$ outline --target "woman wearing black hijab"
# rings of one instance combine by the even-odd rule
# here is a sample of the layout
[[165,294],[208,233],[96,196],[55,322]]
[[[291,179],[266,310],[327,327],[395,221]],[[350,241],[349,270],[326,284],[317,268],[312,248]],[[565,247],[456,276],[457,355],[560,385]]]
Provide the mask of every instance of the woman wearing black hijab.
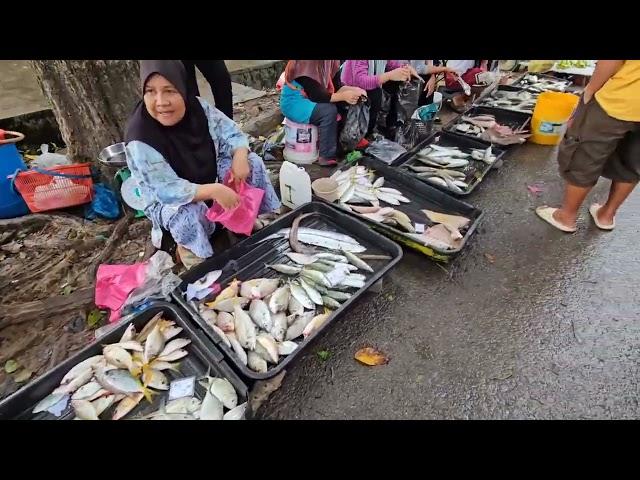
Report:
[[259,213],[273,212],[280,207],[280,202],[270,182],[268,173],[260,157],[250,152],[247,138],[235,123],[218,110],[188,90],[185,68],[179,60],[140,61],[140,68],[143,97],[132,113],[126,128],[127,161],[133,177],[138,181],[141,195],[146,204],[145,213],[153,221],[152,240],[156,248],[160,248],[162,229],[168,230],[178,245],[178,252],[183,262],[194,264],[214,254],[209,239],[216,226],[206,218],[207,202],[216,202],[226,209],[234,208],[239,200],[235,191],[219,182],[228,177],[238,183],[243,181],[266,192]]

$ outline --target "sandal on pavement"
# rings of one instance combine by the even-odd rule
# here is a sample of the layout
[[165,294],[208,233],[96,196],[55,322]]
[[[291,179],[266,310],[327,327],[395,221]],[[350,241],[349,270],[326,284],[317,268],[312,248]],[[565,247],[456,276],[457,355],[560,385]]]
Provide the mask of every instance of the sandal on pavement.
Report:
[[569,227],[559,222],[553,217],[553,213],[559,209],[551,207],[545,206],[540,207],[536,208],[536,214],[542,219],[553,226],[562,231],[566,233],[572,233],[576,232],[577,228],[575,227]]
[[609,231],[613,230],[615,227],[615,218],[613,223],[609,225],[602,224],[598,219],[597,213],[601,207],[600,203],[595,203],[590,206],[589,211],[597,227],[602,230]]

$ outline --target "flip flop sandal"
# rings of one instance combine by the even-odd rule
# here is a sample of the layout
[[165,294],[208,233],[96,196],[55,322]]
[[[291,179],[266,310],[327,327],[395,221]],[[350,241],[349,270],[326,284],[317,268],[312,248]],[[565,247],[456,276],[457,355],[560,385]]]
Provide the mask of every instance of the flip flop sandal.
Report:
[[330,166],[335,166],[339,163],[334,159],[330,159],[318,158],[317,163],[321,166],[327,166],[332,167]]
[[598,219],[597,213],[601,207],[600,203],[595,203],[590,206],[589,211],[597,227],[602,230],[607,231],[612,231],[615,227],[615,218],[613,223],[609,225],[602,224]]
[[560,230],[566,233],[575,233],[577,229],[576,227],[569,227],[559,222],[553,217],[553,213],[559,209],[551,207],[545,206],[540,207],[536,208],[536,214],[542,219],[551,225]]

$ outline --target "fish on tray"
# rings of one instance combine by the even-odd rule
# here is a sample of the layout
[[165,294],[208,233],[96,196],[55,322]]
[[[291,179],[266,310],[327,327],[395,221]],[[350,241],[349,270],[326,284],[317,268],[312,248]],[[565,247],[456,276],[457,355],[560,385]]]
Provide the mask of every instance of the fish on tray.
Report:
[[[48,412],[60,417],[70,407],[75,420],[100,420],[101,415],[116,420],[127,417],[145,398],[150,402],[153,396],[169,390],[169,372],[173,376],[179,373],[179,363],[169,363],[189,356],[188,346],[192,343],[190,339],[175,337],[182,331],[182,327],[176,327],[175,322],[163,319],[162,312],[152,318],[138,334],[133,323],[128,325],[119,343],[103,345],[102,354],[93,356],[77,364],[66,373],[59,386],[33,408],[32,413]],[[169,419],[204,419],[202,409],[205,404],[193,396],[172,401],[159,411],[140,418],[157,419],[164,415]],[[233,410],[237,408],[237,395],[232,385],[226,379],[219,378],[211,380],[211,392],[222,404],[220,419],[224,416],[225,407],[231,418],[238,419],[245,418]],[[190,418],[177,418],[177,413]],[[231,290],[237,291],[238,281]]]

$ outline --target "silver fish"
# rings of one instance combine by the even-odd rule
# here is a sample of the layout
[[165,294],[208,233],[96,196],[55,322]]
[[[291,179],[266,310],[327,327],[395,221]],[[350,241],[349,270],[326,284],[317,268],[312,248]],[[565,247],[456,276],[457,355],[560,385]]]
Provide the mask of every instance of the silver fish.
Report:
[[102,390],[102,386],[96,381],[92,381],[84,385],[74,392],[71,398],[73,400],[87,400],[99,391]]
[[234,309],[234,315],[235,331],[238,341],[242,347],[252,350],[255,348],[256,336],[256,328],[252,318],[237,305]]
[[283,264],[278,264],[276,265],[266,265],[266,267],[270,268],[280,273],[288,275],[295,275],[301,273],[302,267],[295,266]]
[[147,322],[135,339],[139,342],[143,343],[151,332],[155,327],[162,320],[162,316],[164,312],[161,311],[155,315],[152,319]]
[[234,319],[233,315],[227,312],[220,312],[217,316],[216,325],[224,332],[231,332],[235,330]]
[[117,346],[113,345],[108,345],[103,348],[103,354],[107,362],[119,368],[125,368],[129,370],[133,369],[133,361],[130,353],[126,350]]
[[178,339],[175,339],[166,344],[159,356],[160,357],[166,356],[175,351],[183,348],[191,343],[191,339],[182,338]]
[[289,355],[298,348],[298,344],[292,341],[285,341],[283,342],[278,344],[278,351],[279,355],[284,356]]
[[229,313],[233,312],[237,304],[243,309],[250,301],[250,299],[245,297],[234,297],[222,301],[216,304],[214,308],[220,312],[225,312]]
[[113,393],[130,394],[142,392],[146,392],[144,388],[128,371],[120,369],[105,372],[101,370],[96,372],[96,379],[105,389]]
[[250,351],[247,355],[247,364],[249,368],[259,373],[266,373],[268,369],[267,362],[260,356],[254,351]]
[[129,324],[119,341],[119,343],[127,342],[134,339],[136,334],[135,326],[131,323],[132,324]]
[[447,184],[445,180],[439,177],[429,177],[424,179],[425,181],[434,185],[435,185],[447,188]]
[[270,331],[273,326],[273,323],[269,309],[267,305],[264,301],[256,299],[251,301],[249,312],[250,317],[257,326],[266,331]]
[[112,420],[118,420],[122,418],[132,411],[140,402],[144,395],[141,393],[137,393],[126,397],[119,402],[112,416]]
[[313,288],[308,284],[307,284],[302,277],[299,280],[300,285],[308,296],[315,304],[319,305],[323,304],[322,300],[321,295],[318,291]]
[[216,396],[212,394],[209,388],[207,388],[207,392],[202,402],[200,410],[200,420],[221,420],[223,417],[223,404]]
[[81,387],[90,381],[94,374],[93,368],[88,368],[77,375],[73,380],[66,384],[64,384],[55,389],[52,393],[56,394],[59,393],[66,393],[70,394],[74,392]]
[[46,411],[55,405],[63,401],[66,396],[68,400],[70,396],[68,393],[52,393],[37,403],[32,412],[33,414],[38,413]]
[[237,405],[238,397],[234,387],[227,379],[223,378],[211,378],[209,391],[220,400],[227,409],[234,409]]
[[287,252],[286,254],[291,260],[300,265],[307,265],[315,262],[316,260],[315,255],[313,256],[308,255],[294,252]]
[[304,268],[308,270],[314,270],[319,271],[324,273],[332,271],[334,267],[333,266],[320,261],[310,264],[305,266]]
[[326,296],[321,296],[324,306],[334,309],[340,308],[340,303],[334,299],[330,297]]
[[321,252],[323,253],[318,253],[314,255],[315,259],[323,260],[323,259],[332,261],[336,262],[347,263],[348,260],[345,256],[337,254],[326,252]]
[[238,341],[234,333],[227,333],[226,337],[231,347],[238,357],[243,364],[247,366],[247,361],[248,359],[247,354],[243,348]]
[[165,345],[165,339],[158,325],[151,331],[145,343],[144,354],[144,358],[147,363],[153,358],[159,354],[163,349]]
[[170,340],[179,334],[183,331],[183,327],[174,326],[170,326],[166,328],[161,330],[165,342],[166,342]]
[[85,370],[90,369],[95,365],[104,359],[104,355],[97,355],[86,359],[76,365],[68,371],[61,381],[61,385],[67,384],[77,377],[77,376],[85,371]]
[[223,420],[241,420],[245,418],[245,414],[247,406],[247,402],[246,402],[230,410],[223,416]]
[[169,390],[169,382],[166,376],[161,371],[150,368],[150,369],[143,370],[142,380],[144,386],[148,386],[157,390]]
[[265,333],[261,333],[257,336],[255,349],[254,351],[268,362],[275,364],[277,364],[278,360],[278,353],[277,344],[271,335]]
[[327,321],[330,316],[330,312],[324,313],[316,316],[306,325],[303,331],[303,336],[306,338],[313,333],[320,329],[323,324]]
[[114,404],[116,400],[120,398],[114,394],[110,394],[112,395],[107,395],[99,398],[91,402],[97,416],[99,416],[106,410]]
[[210,325],[211,328],[216,334],[227,346],[227,347],[231,348],[232,346],[229,340],[224,331],[223,331],[216,325]]
[[295,283],[290,283],[290,290],[292,295],[304,308],[311,309],[315,307],[313,302],[308,296],[303,288],[299,285]]
[[326,292],[326,296],[327,296],[334,299],[338,301],[345,301],[349,299],[353,295],[343,292],[330,290]]
[[261,299],[273,293],[278,288],[280,281],[279,279],[264,278],[260,279],[251,280],[242,284],[240,291],[242,296],[252,299]]
[[71,403],[77,418],[84,420],[99,420],[98,416],[94,407],[90,401],[84,400],[72,400]]
[[350,277],[352,276],[347,276],[341,283],[342,286],[344,286],[356,288],[362,288],[365,286],[365,282],[366,281],[355,278]]
[[127,350],[139,352],[143,352],[143,345],[138,342],[134,340],[130,340],[128,341],[122,341],[115,344],[111,344],[111,346],[116,346],[124,349]]
[[298,317],[289,327],[285,336],[285,340],[293,340],[301,336],[307,324],[313,320],[315,313],[314,311],[310,311]]
[[[288,305],[287,309],[291,315],[300,315],[304,313],[304,307],[296,298],[293,294],[292,294],[289,299]],[[305,296],[306,294],[302,288],[302,292]]]
[[177,413],[188,414],[192,414],[196,412],[200,409],[201,405],[201,401],[194,397],[183,397],[171,401],[166,404],[165,408],[165,412],[171,414]]
[[303,278],[308,279],[315,283],[322,285],[326,287],[330,287],[331,285],[324,273],[312,270],[302,270],[300,274]]
[[159,356],[155,359],[162,361],[169,362],[173,362],[183,358],[188,355],[188,351],[181,349],[174,351],[167,355],[163,356]]
[[374,271],[371,266],[370,266],[363,260],[358,257],[352,253],[347,251],[343,251],[343,253],[350,263],[359,269],[374,273]]
[[287,325],[287,327],[291,326],[298,317],[304,313],[304,308],[301,314],[293,314],[286,317]]
[[378,192],[377,197],[380,200],[392,205],[396,205],[396,206],[400,205],[400,201],[399,201],[398,197],[382,192]]
[[288,327],[286,314],[283,312],[278,312],[272,316],[273,326],[270,332],[274,339],[279,342],[283,341],[285,336],[287,327]]
[[271,313],[274,314],[284,311],[287,307],[291,296],[290,289],[288,285],[286,285],[277,289],[271,296],[268,306]]
[[158,360],[154,360],[148,365],[152,368],[161,371],[166,370],[170,370],[175,372],[179,372],[180,363],[172,363],[165,361]]

